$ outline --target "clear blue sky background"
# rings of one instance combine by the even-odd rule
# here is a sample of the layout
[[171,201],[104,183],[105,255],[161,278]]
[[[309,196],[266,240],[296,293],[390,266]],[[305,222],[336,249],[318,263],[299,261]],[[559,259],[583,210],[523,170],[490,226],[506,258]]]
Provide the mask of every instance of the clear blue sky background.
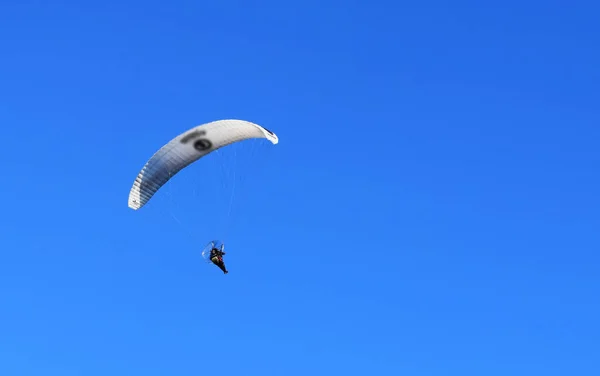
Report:
[[[8,376],[321,375],[528,375],[600,375],[599,231],[600,101],[600,6],[594,2],[520,1],[421,1],[412,6],[392,1],[171,1],[5,1],[0,2],[0,123],[1,151],[0,374]],[[127,208],[127,195],[137,172],[154,151],[172,137],[197,124],[223,118],[249,119],[275,131],[282,142],[239,145],[238,165],[230,164],[233,149],[202,161],[177,176],[147,207],[137,212]],[[201,261],[199,249],[222,230],[226,221],[229,275]],[[233,215],[225,214],[229,191],[237,181]]]

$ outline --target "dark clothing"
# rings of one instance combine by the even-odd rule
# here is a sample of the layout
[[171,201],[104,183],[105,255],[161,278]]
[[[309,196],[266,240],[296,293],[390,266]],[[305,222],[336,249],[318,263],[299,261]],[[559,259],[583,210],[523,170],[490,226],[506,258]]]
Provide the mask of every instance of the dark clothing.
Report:
[[224,272],[224,274],[227,274],[228,272],[226,269],[222,256],[226,254],[226,253],[216,248],[212,248],[210,252],[210,260]]

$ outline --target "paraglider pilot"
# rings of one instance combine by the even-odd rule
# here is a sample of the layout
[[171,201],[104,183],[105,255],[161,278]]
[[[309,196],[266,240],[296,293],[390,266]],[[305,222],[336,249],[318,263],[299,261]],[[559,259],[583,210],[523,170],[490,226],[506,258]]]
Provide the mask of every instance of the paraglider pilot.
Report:
[[223,255],[227,254],[223,251],[223,244],[222,244],[220,249],[217,248],[213,246],[213,247],[210,252],[210,260],[224,272],[224,274],[227,274],[228,272],[225,266],[223,259]]

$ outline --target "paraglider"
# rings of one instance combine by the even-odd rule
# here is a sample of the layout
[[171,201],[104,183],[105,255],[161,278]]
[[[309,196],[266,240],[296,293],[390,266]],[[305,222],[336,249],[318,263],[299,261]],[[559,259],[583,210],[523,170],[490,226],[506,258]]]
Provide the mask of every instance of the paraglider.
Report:
[[[128,201],[128,207],[134,210],[138,210],[146,205],[168,181],[186,167],[213,152],[228,145],[250,139],[265,139],[274,144],[278,143],[278,137],[269,130],[251,122],[240,120],[219,120],[197,126],[175,137],[156,151],[146,163],[136,177],[130,190]],[[202,256],[218,267],[226,274],[228,273],[223,260],[223,243],[218,249],[216,241],[212,241],[202,252]]]
[[219,267],[224,273],[224,274],[228,274],[228,272],[225,266],[223,259],[223,255],[227,254],[223,251],[223,249],[224,245],[222,244],[220,249],[213,246],[213,247],[210,252],[209,256],[212,263]]
[[207,263],[211,263],[215,265],[221,269],[225,275],[229,273],[226,267],[224,262],[223,257],[226,253],[224,251],[224,244],[219,241],[213,240],[207,244],[204,248],[202,252],[202,256],[206,261]]

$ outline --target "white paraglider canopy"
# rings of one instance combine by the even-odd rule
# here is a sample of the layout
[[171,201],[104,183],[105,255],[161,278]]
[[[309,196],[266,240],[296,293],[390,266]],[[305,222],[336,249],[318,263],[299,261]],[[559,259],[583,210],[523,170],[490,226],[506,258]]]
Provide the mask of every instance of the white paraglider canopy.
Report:
[[249,139],[262,138],[269,140],[273,144],[278,144],[278,137],[269,130],[251,122],[240,120],[220,120],[194,127],[171,140],[157,151],[147,162],[137,176],[130,191],[128,202],[129,208],[136,210],[147,204],[160,188],[176,174],[189,165],[212,152],[233,143]]

